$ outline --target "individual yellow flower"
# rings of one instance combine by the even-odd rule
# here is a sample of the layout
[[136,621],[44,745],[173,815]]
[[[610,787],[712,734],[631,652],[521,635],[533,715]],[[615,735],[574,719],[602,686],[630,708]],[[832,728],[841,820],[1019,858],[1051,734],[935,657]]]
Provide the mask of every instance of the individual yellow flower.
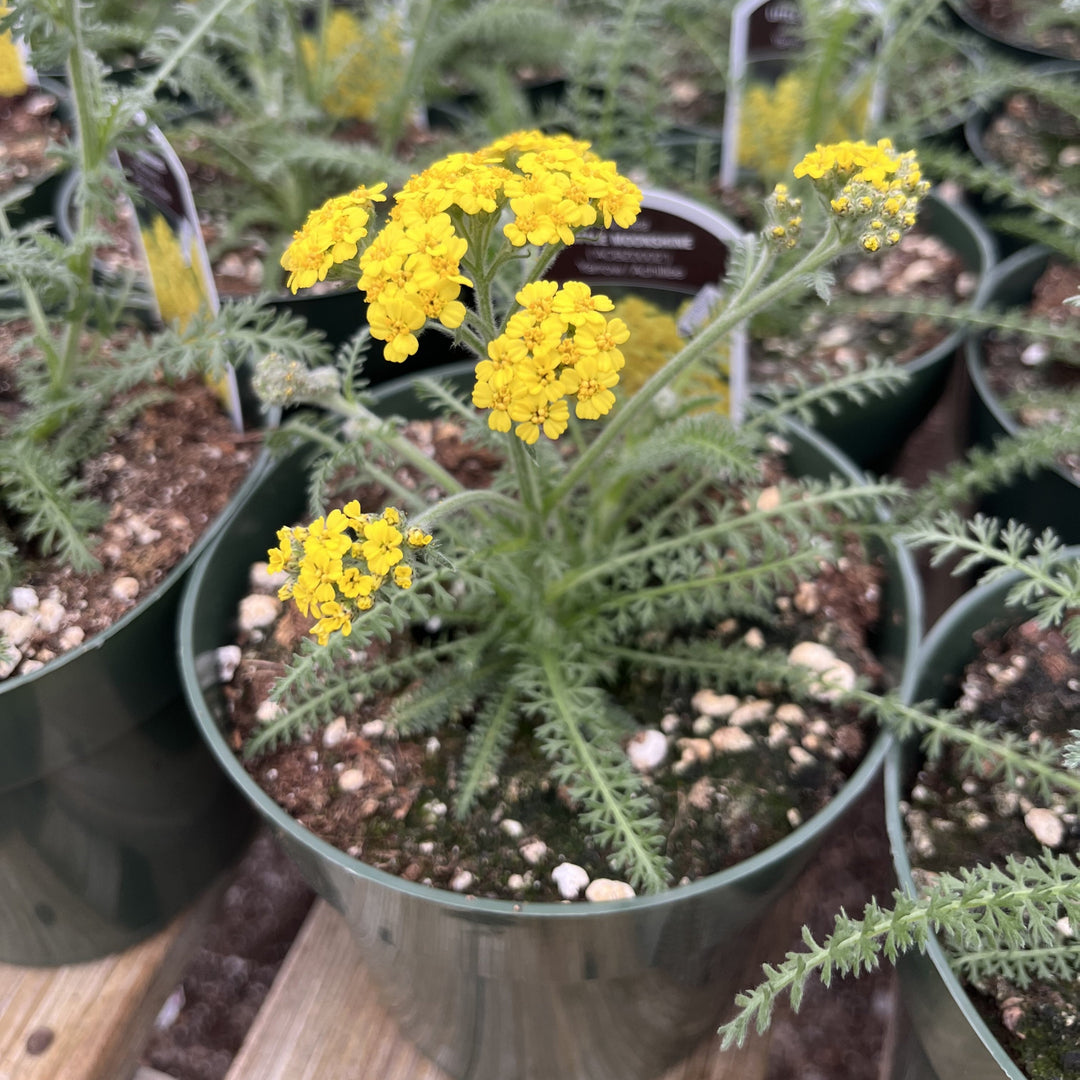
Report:
[[345,637],[350,636],[352,628],[352,621],[347,611],[338,603],[334,601],[329,601],[322,604],[319,621],[309,631],[316,636],[319,645],[323,646],[327,645],[331,633],[339,632]]
[[615,404],[615,397],[611,390],[619,381],[619,376],[599,354],[592,354],[584,357],[576,364],[574,370],[579,380],[575,391],[577,400],[575,415],[582,419],[596,419],[608,413]]
[[580,327],[588,323],[599,325],[604,321],[601,311],[611,311],[614,305],[610,298],[602,294],[592,294],[590,287],[584,282],[570,281],[564,284],[553,301],[554,311],[573,326]]
[[418,527],[414,527],[409,529],[406,535],[406,543],[411,547],[417,548],[429,545],[433,539],[432,535],[427,533],[422,529]]
[[362,554],[372,574],[382,578],[403,558],[401,547],[404,537],[398,529],[383,519],[377,519],[364,526],[363,534],[365,539],[362,545]]
[[513,400],[510,410],[510,419],[516,422],[515,435],[529,445],[535,444],[541,431],[546,437],[553,440],[558,438],[567,428],[569,417],[569,409],[566,400],[548,401],[541,397],[531,395]]
[[412,581],[413,567],[406,565],[399,565],[394,567],[393,572],[393,580],[396,585],[403,589],[411,589]]
[[390,362],[403,362],[407,357],[416,353],[419,347],[415,332],[421,328],[426,321],[425,311],[416,297],[404,292],[399,292],[369,306],[368,321],[372,337],[385,341],[384,356]]

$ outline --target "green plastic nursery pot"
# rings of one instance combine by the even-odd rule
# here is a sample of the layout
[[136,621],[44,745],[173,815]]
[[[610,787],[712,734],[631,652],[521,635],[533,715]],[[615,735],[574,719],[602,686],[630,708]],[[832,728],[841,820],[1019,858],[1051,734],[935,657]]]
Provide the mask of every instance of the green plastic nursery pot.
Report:
[[[972,111],[963,126],[963,138],[966,148],[984,168],[1001,173],[1005,171],[1006,166],[992,154],[984,140],[992,120],[1004,110],[1005,96]],[[969,196],[978,215],[992,225],[995,218],[1017,218],[1021,216],[1036,217],[1033,210],[1024,210],[1003,196],[974,192]],[[1031,64],[1030,75],[1053,80],[1070,79],[1075,83],[1080,79],[1080,62],[1060,60],[1047,62],[1044,57],[1043,62]],[[993,228],[1002,255],[1011,255],[1025,246],[1028,241],[1005,229]]]
[[[1050,527],[1065,542],[1080,542],[1080,484],[1063,468],[1055,466],[1041,469],[985,496],[981,503],[982,512],[1004,519],[1016,519],[1038,532]],[[973,388],[971,428],[975,442],[988,446],[1001,436],[1015,434],[1022,427],[989,384],[985,371],[982,335],[968,339],[965,345],[966,364]],[[986,303],[1005,308],[1022,305],[1031,299],[1034,286],[1052,258],[1052,250],[1042,246],[1030,246],[1008,257],[992,271],[985,292]]]
[[[894,392],[884,397],[874,397],[861,403],[842,402],[836,414],[818,408],[813,415],[813,427],[861,467],[883,472],[891,466],[908,436],[922,421],[941,396],[966,333],[961,328],[950,334],[934,347],[903,365],[909,379]],[[946,199],[932,190],[919,207],[920,226],[943,241],[960,256],[968,270],[978,276],[981,284],[997,260],[995,242],[978,217],[963,205]]]
[[[602,904],[516,903],[466,897],[409,882],[363,864],[312,835],[269,798],[247,774],[222,734],[224,708],[214,660],[218,649],[234,640],[235,611],[247,587],[249,565],[264,556],[280,524],[302,516],[306,500],[306,454],[296,454],[269,471],[200,561],[186,588],[180,616],[180,658],[186,693],[203,736],[232,782],[270,826],[316,890],[345,917],[371,974],[404,1035],[450,1075],[471,1080],[644,1080],[659,1074],[713,1033],[762,959],[755,942],[789,932],[773,912],[776,904],[827,832],[878,779],[891,739],[880,735],[851,779],[829,806],[775,846],[729,870],[661,894]],[[897,673],[913,653],[920,616],[919,585],[906,552],[892,550],[880,654]],[[801,429],[794,435],[791,462],[800,473],[853,473],[852,465],[814,434]],[[410,386],[398,381],[381,390],[379,411],[410,417],[424,415]],[[472,367],[447,368],[467,379]]]
[[258,486],[261,465],[248,477],[228,508],[157,588],[114,625],[35,672],[0,682],[0,905],[0,961],[22,965],[51,965],[81,962],[123,950],[158,930],[200,893],[231,862],[252,832],[255,817],[220,771],[198,735],[184,700],[175,659],[175,625],[184,577],[235,508]]
[[[951,969],[942,946],[932,936],[924,954],[913,950],[900,956],[896,964],[903,1007],[890,1063],[892,1080],[1025,1080],[1024,1076],[988,1028]],[[1013,575],[970,590],[945,612],[928,634],[900,690],[905,701],[933,701],[944,706],[957,698],[964,668],[978,653],[973,634],[998,620],[1023,618],[1024,608],[1006,606],[1006,594],[1018,579]],[[904,798],[918,759],[917,742],[893,745],[885,764],[885,797],[886,823],[899,886],[908,891],[915,891],[899,802]],[[1062,559],[1080,559],[1080,546],[1064,550]]]

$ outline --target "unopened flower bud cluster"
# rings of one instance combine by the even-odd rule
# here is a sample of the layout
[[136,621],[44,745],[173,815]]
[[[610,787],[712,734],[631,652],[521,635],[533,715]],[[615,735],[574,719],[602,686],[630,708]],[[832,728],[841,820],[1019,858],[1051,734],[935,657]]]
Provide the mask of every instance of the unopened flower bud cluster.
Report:
[[335,395],[340,390],[340,377],[336,368],[329,366],[309,368],[299,360],[285,358],[275,352],[270,352],[257,362],[252,382],[253,388],[260,400],[269,406],[282,406],[301,403],[317,403]]

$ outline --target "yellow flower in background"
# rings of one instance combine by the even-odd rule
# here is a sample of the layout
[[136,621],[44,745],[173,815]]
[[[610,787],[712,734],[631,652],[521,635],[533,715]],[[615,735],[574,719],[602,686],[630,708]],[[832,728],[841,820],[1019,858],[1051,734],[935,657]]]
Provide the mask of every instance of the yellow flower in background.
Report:
[[328,87],[319,102],[327,114],[338,118],[371,121],[376,119],[380,105],[393,98],[401,78],[403,56],[401,26],[395,14],[390,13],[379,20],[373,17],[363,21],[347,10],[334,8],[318,34],[306,35],[300,41],[301,57],[313,84]]
[[[11,31],[5,31],[0,37],[0,97],[17,97],[26,93],[28,89],[26,67],[19,48],[13,39]],[[12,9],[5,5],[0,5],[0,18],[9,14]]]
[[[813,92],[812,78],[808,72],[795,70],[784,74],[772,85],[758,82],[749,85],[743,97],[740,116],[738,154],[739,164],[756,171],[767,179],[785,175],[800,150],[809,141],[806,136],[806,118],[810,110]],[[852,132],[864,130],[869,100],[868,95],[863,91],[850,101],[832,100],[828,111],[829,121],[824,133],[827,139],[839,139]]]
[[194,237],[189,237],[185,248],[180,235],[172,229],[163,215],[156,214],[149,228],[140,230],[152,286],[162,320],[167,324],[177,321],[181,329],[192,316],[209,303],[209,292],[202,271]]

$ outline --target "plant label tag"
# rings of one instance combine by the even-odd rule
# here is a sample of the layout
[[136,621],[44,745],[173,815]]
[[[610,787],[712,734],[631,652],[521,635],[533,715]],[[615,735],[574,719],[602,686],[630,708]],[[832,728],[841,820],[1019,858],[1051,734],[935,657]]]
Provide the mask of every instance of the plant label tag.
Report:
[[[137,242],[142,252],[158,317],[166,324],[176,321],[182,329],[190,318],[204,308],[216,314],[220,304],[188,178],[180,160],[157,125],[143,124],[147,144],[136,151],[119,151],[120,164],[133,190],[132,201],[135,212]],[[231,368],[216,388],[237,430],[244,428],[235,369]]]
[[[732,244],[743,242],[745,234],[724,216],[703,205],[672,192],[644,188],[639,218],[628,228],[595,226],[581,230],[572,244],[560,251],[544,277],[559,282],[576,280],[601,289],[616,302],[615,316],[619,315],[619,299],[629,294],[642,298],[673,323],[673,329],[684,340],[703,326],[723,293],[720,286],[726,272]],[[710,371],[714,391],[726,402],[726,412],[737,423],[743,415],[747,391],[747,351],[745,327],[739,326],[729,336]]]
[[[808,23],[798,0],[740,0],[733,9],[727,86],[722,137],[720,183],[727,188],[735,187],[741,165],[763,174],[770,186],[816,143],[862,137],[882,118],[885,86],[869,57],[876,53],[886,33],[886,13],[877,0],[838,0],[826,16],[824,24],[816,28],[815,40],[824,34],[824,42],[812,51],[806,49]],[[753,132],[754,149],[741,145],[744,124],[756,120]],[[812,67],[810,56],[826,56],[820,68]],[[772,167],[762,169],[762,159],[767,159]],[[840,70],[825,70],[830,62]],[[827,129],[828,123],[843,130]]]

